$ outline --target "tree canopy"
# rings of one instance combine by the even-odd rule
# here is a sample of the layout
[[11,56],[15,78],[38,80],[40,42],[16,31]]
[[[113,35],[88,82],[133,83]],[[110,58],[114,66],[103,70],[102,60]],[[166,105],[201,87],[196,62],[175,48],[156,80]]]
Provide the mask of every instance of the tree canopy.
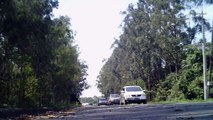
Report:
[[1,0],[0,5],[0,97],[0,106],[29,107],[36,107],[57,105],[66,104],[77,101],[83,89],[88,87],[86,80],[87,70],[87,66],[85,62],[78,59],[78,50],[76,45],[74,45],[74,32],[71,28],[70,20],[67,16],[62,16],[58,18],[53,18],[52,10],[58,7],[58,1],[56,0]]
[[[129,4],[127,11],[122,12],[125,16],[122,26],[123,33],[120,36],[113,44],[114,50],[110,58],[106,61],[97,78],[97,83],[99,90],[107,96],[111,93],[119,93],[121,89],[124,85],[133,84],[138,85],[147,90],[148,99],[157,101],[161,100],[182,99],[202,99],[203,94],[202,75],[202,54],[199,42],[201,41],[196,41],[195,35],[201,32],[201,24],[203,20],[207,31],[210,29],[210,24],[198,14],[196,12],[193,7],[193,4],[202,5],[202,2],[198,3],[200,1],[192,0],[187,1],[183,0],[162,0],[158,1],[154,0],[139,0],[136,5]],[[188,24],[187,20],[190,19],[186,13],[185,10],[192,11],[190,13],[193,19],[193,25]],[[203,4],[211,3],[212,1],[203,1]],[[205,48],[208,52],[210,49],[210,44]],[[207,58],[211,57],[209,52]]]

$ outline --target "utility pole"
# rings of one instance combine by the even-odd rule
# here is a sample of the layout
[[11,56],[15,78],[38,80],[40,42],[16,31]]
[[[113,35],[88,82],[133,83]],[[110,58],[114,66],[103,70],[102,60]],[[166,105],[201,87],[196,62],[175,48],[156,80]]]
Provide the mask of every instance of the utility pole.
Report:
[[205,48],[205,44],[206,42],[205,37],[204,24],[204,20],[203,13],[204,15],[203,10],[201,14],[202,16],[202,47],[203,61],[203,80],[204,84],[203,82],[204,86],[204,100],[207,100],[208,98],[208,90],[207,86],[206,73],[206,61]]
[[[212,79],[212,75],[211,75],[213,63],[213,22],[212,20],[211,34],[211,54],[209,55],[211,55],[210,59],[210,63],[209,74],[209,81],[207,83],[208,87],[209,95],[211,94],[210,91],[210,87],[212,87],[212,81],[211,83]],[[209,97],[211,97],[210,95]],[[208,83],[209,83],[209,84],[208,85]]]

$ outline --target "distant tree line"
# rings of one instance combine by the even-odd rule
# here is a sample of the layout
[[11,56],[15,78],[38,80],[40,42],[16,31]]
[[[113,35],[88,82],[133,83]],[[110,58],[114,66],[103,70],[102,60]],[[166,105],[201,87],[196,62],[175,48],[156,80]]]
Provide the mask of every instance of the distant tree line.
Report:
[[[154,101],[158,101],[192,99],[203,99],[203,72],[201,43],[202,39],[196,39],[196,36],[201,33],[202,23],[203,21],[205,31],[210,31],[210,25],[207,20],[202,18],[201,14],[197,13],[195,9],[202,5],[212,4],[213,0],[144,0],[139,0],[136,5],[129,4],[127,11],[122,12],[125,16],[123,23],[121,25],[123,32],[118,39],[117,38],[112,46],[114,50],[111,56],[105,62],[97,78],[97,84],[100,91],[107,96],[111,93],[120,93],[121,88],[125,85],[140,85],[143,89],[147,90],[148,99]],[[208,77],[209,75],[211,56],[210,52],[211,50],[211,43],[206,43]]]
[[71,103],[77,101],[83,89],[88,87],[86,80],[87,65],[82,61],[78,59],[78,50],[76,45],[74,45],[74,33],[71,27],[70,21],[68,17],[64,16],[57,18],[53,18],[53,9],[58,7],[58,0],[1,0],[0,3],[0,97],[0,107],[38,107],[47,106],[66,105]]

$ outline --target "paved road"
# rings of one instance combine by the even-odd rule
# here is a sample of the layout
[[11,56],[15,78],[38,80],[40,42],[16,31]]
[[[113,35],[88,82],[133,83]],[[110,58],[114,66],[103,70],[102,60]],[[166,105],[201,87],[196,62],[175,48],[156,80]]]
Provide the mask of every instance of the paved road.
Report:
[[102,106],[84,107],[78,108],[74,111],[70,112],[70,113],[67,111],[68,114],[55,117],[56,118],[53,117],[54,120],[66,119],[75,120],[177,120],[182,120],[187,119],[187,120],[191,119],[196,120],[213,120],[213,103],[195,103],[191,104],[145,104],[147,105],[139,104],[141,105],[135,104],[127,105],[119,106],[121,105],[113,106]]

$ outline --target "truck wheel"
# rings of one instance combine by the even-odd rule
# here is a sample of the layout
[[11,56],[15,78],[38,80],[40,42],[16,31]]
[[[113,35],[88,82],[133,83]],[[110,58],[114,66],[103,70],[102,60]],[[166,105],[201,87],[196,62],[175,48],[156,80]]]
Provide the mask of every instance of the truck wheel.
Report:
[[144,99],[143,104],[147,104],[147,101],[145,100]]
[[128,103],[128,101],[127,100],[123,100],[125,101],[124,104],[127,105]]

